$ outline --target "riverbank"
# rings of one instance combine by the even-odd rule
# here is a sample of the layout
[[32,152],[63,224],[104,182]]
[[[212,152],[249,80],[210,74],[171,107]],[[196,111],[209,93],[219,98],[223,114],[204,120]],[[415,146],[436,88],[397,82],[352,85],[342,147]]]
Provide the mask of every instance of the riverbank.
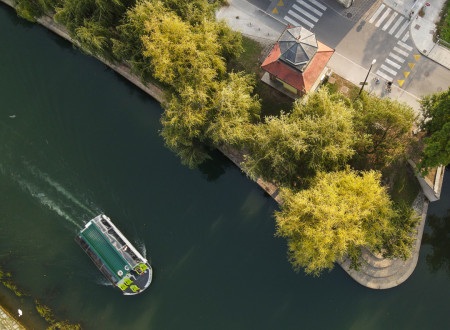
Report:
[[3,330],[7,330],[26,329],[18,322],[5,310],[4,310],[2,306],[0,306],[0,328]]
[[[124,65],[113,65],[103,59],[99,59],[104,63],[143,90],[148,94],[160,102],[164,101],[163,91],[155,85],[143,85],[137,77],[132,74],[130,68]],[[77,45],[77,42],[71,39],[64,27],[56,23],[49,17],[44,17],[38,20],[39,23],[71,42]],[[281,203],[278,194],[278,188],[272,184],[259,179],[255,181],[260,186],[279,203]],[[227,148],[222,148],[222,152],[230,159],[234,161],[236,165],[240,167],[239,157],[243,157],[239,153]],[[1,0],[4,2],[13,7],[13,2],[10,0]],[[420,247],[420,240],[419,245]]]

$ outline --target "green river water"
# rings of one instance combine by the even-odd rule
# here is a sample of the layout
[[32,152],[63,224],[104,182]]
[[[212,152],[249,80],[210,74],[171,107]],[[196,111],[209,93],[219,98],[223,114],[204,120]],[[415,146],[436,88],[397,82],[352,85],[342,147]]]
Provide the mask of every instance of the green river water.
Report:
[[[439,329],[450,328],[449,218],[438,232],[427,224],[427,234],[438,233],[423,244],[418,265],[410,279],[399,287],[384,291],[375,291],[360,286],[338,267],[318,278],[294,273],[286,258],[285,241],[274,237],[273,213],[277,208],[277,204],[219,153],[215,152],[211,161],[198,170],[189,170],[165,147],[159,134],[161,109],[158,103],[99,62],[75,49],[67,42],[42,27],[17,18],[13,10],[0,3],[0,266],[12,273],[18,285],[52,308],[59,318],[81,323],[85,329]],[[149,289],[139,296],[126,297],[111,287],[75,242],[74,236],[87,220],[102,212],[107,214],[131,241],[147,255],[154,269],[154,280]],[[444,218],[450,207],[450,173],[447,172],[441,201],[429,205],[429,214]],[[25,324],[43,325],[31,321],[30,311],[23,307]]]

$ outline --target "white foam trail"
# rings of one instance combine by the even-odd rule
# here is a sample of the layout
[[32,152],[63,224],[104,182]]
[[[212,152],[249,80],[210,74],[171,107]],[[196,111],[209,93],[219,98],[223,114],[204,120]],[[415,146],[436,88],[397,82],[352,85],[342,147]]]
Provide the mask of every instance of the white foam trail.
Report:
[[31,194],[31,196],[37,199],[40,203],[56,213],[70,222],[76,226],[81,229],[82,227],[72,218],[58,205],[52,200],[47,196],[44,193],[40,192],[38,188],[29,182],[26,181],[16,175],[11,174],[11,176],[19,185],[23,190]]
[[68,191],[60,184],[49,177],[49,175],[41,171],[35,167],[26,162],[24,162],[25,166],[35,175],[46,182],[71,201],[84,210],[88,212],[94,216],[98,214],[96,213],[95,213],[88,207],[80,201]]
[[96,277],[95,282],[96,284],[106,286],[112,286],[112,283],[106,279],[106,278],[102,276],[103,277]]
[[136,245],[138,248],[138,250],[142,255],[146,260],[147,258],[147,250],[144,242],[140,240],[136,239]]

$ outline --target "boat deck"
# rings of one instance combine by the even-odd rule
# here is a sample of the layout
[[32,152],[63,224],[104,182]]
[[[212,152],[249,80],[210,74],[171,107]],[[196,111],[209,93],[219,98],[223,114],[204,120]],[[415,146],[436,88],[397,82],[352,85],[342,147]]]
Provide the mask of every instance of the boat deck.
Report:
[[130,266],[121,255],[117,251],[112,245],[110,241],[108,240],[94,223],[93,223],[88,227],[80,234],[93,251],[98,255],[106,266],[115,276],[117,280],[120,280],[119,272],[122,272],[122,274],[126,274],[130,270]]
[[123,235],[117,227],[113,224],[109,218],[104,215],[100,215],[90,220],[75,238],[81,247],[92,260],[99,269],[114,286],[122,290],[123,295],[134,295],[139,293],[146,289],[151,283],[153,274],[152,268],[148,262]]

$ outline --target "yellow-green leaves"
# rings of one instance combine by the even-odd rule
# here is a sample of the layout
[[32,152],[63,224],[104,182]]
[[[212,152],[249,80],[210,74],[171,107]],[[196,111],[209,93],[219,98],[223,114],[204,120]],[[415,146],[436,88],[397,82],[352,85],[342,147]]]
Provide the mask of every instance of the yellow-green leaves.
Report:
[[349,170],[339,172],[319,173],[310,188],[299,192],[287,188],[281,189],[281,195],[284,202],[281,211],[276,212],[277,230],[277,235],[287,239],[289,258],[295,270],[304,268],[307,273],[317,275],[326,269],[332,269],[334,262],[341,260],[350,250],[364,246],[375,247],[381,242],[381,234],[388,230],[390,219],[396,215],[385,189],[380,185],[381,174],[373,171],[359,173]]
[[404,155],[407,148],[410,142],[411,130],[415,120],[414,110],[405,104],[399,102],[388,98],[379,98],[363,93],[355,106],[355,112],[354,122],[355,128],[359,134],[359,138],[356,146],[358,154],[357,161],[359,167],[379,169],[384,169]]
[[344,165],[354,152],[353,147],[355,134],[353,130],[352,119],[352,111],[341,101],[330,96],[326,90],[322,89],[315,93],[309,94],[306,98],[296,101],[291,114],[283,114],[278,117],[270,117],[266,119],[266,123],[254,126],[253,137],[248,143],[249,154],[245,161],[244,166],[252,177],[261,177],[269,181],[274,181],[289,186],[297,186],[304,179],[315,175],[316,171],[329,170],[334,170]]

